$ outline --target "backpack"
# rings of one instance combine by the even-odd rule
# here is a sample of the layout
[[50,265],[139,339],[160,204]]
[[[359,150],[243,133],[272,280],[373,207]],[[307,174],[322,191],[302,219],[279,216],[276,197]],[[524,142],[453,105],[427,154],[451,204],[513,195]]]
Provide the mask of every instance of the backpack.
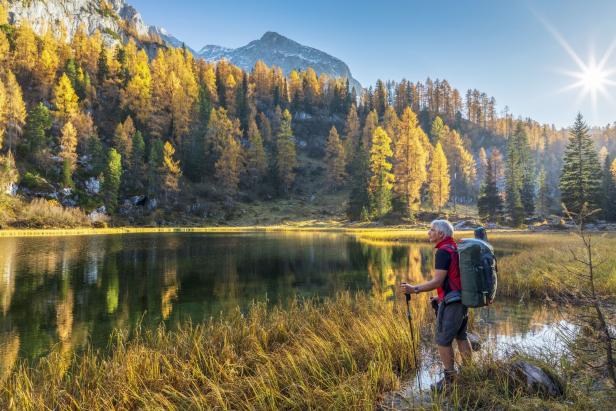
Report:
[[475,308],[485,306],[492,303],[496,295],[497,283],[497,262],[493,248],[490,244],[484,241],[476,239],[464,239],[458,243],[459,266],[462,288],[462,304],[466,306]]

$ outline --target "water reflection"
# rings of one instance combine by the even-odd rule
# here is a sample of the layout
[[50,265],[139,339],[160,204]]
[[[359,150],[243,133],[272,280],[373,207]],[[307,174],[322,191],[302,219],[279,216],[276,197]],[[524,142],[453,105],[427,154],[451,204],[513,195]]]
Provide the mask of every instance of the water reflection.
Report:
[[[66,359],[90,342],[97,348],[106,348],[112,330],[116,328],[131,330],[139,321],[145,328],[153,328],[164,322],[170,329],[189,319],[199,321],[239,307],[244,310],[254,301],[266,301],[271,304],[288,304],[294,297],[330,296],[341,290],[365,291],[396,304],[401,301],[396,293],[399,281],[418,282],[428,279],[434,251],[428,244],[394,245],[370,244],[342,234],[313,233],[190,234],[184,233],[42,238],[1,238],[0,246],[0,372],[7,372],[18,357],[32,359],[54,352]],[[427,296],[412,300],[414,314],[420,322],[428,311]]]

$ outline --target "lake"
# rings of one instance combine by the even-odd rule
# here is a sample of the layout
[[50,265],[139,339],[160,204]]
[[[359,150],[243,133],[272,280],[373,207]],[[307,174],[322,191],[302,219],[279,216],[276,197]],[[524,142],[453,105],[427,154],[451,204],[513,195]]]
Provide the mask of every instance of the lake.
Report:
[[[130,330],[139,324],[152,330],[162,324],[170,329],[187,320],[196,322],[223,314],[238,307],[245,311],[254,300],[285,305],[297,297],[327,297],[343,290],[367,292],[393,301],[400,280],[416,282],[429,278],[433,259],[431,246],[427,244],[394,245],[360,240],[350,235],[335,233],[186,233],[20,238],[0,238],[0,372],[20,358],[31,360],[42,357],[58,347],[64,352],[77,352],[89,344],[104,351],[114,328]],[[541,307],[520,306],[515,302],[502,302],[485,321],[498,324],[493,338],[524,336],[538,323],[549,324],[551,316],[542,314]],[[478,325],[485,320],[482,313],[477,320]],[[506,312],[506,319],[493,322]]]

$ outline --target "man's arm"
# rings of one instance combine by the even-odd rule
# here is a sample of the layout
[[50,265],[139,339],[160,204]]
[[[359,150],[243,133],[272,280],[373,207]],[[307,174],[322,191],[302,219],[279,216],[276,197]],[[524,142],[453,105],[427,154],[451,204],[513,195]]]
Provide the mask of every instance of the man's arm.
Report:
[[402,291],[406,294],[411,293],[416,293],[430,291],[442,286],[447,274],[447,270],[435,269],[433,278],[429,281],[416,286],[402,282],[401,287]]

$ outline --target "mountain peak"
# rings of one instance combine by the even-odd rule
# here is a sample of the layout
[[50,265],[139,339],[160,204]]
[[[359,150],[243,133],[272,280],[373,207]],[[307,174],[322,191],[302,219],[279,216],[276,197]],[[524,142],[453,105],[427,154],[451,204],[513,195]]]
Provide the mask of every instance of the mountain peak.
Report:
[[272,31],[266,31],[262,36],[260,40],[265,41],[275,41],[280,39],[283,40],[289,40],[289,39],[276,32]]
[[230,49],[217,46],[206,46],[197,54],[208,61],[217,61],[225,59],[247,71],[251,70],[259,59],[269,66],[278,66],[287,75],[293,70],[305,70],[310,66],[318,75],[327,74],[328,76],[348,78],[351,86],[359,92],[361,88],[360,83],[352,77],[350,70],[343,61],[324,52],[301,44],[273,31],[267,31],[257,40],[252,41],[246,45],[235,49]]

